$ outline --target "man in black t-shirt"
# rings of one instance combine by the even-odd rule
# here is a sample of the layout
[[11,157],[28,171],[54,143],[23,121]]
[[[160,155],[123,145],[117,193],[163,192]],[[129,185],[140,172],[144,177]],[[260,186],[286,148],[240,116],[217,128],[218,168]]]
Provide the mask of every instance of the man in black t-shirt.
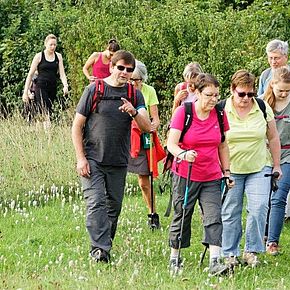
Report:
[[143,97],[140,91],[136,91],[136,104],[133,105],[127,98],[126,100],[128,82],[135,67],[135,60],[133,55],[129,52],[120,50],[116,52],[112,58],[111,67],[111,75],[104,79],[104,86],[103,97],[97,105],[97,110],[92,112],[93,97],[96,89],[96,85],[92,84],[86,87],[77,107],[72,129],[72,138],[76,153],[77,161],[77,170],[81,178],[87,209],[86,225],[91,239],[91,255],[97,261],[109,262],[109,254],[116,231],[118,218],[120,213],[123,199],[129,152],[130,140],[130,132],[131,122],[133,117],[142,131],[149,132],[151,127],[150,121],[145,106]]

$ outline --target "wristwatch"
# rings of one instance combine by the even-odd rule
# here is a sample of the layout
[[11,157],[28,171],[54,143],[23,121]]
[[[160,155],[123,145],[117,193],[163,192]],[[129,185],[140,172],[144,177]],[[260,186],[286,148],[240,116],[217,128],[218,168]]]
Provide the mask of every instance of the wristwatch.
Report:
[[135,118],[138,114],[139,113],[137,109],[134,115],[131,115],[132,118]]

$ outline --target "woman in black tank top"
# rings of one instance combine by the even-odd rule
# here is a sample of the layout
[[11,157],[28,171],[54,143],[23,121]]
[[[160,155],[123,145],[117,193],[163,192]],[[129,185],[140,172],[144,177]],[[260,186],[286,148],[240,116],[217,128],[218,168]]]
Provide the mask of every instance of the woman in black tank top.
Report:
[[[61,54],[55,51],[57,43],[57,38],[52,33],[46,37],[44,44],[45,44],[45,50],[36,54],[32,62],[25,84],[24,92],[22,98],[24,102],[28,105],[29,114],[32,118],[38,113],[47,115],[48,117],[52,112],[52,107],[53,103],[56,98],[58,74],[63,84],[63,91],[65,96],[68,92],[67,79],[65,73],[63,64],[63,60]],[[37,76],[34,88],[34,93],[31,93],[30,88],[31,83],[33,77],[36,72]]]

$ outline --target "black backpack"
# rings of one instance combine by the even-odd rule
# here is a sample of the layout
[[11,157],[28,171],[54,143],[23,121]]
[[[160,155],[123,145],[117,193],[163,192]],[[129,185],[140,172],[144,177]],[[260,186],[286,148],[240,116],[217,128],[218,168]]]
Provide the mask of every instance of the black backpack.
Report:
[[[184,126],[180,136],[179,143],[183,140],[184,136],[190,127],[193,119],[192,104],[192,102],[185,102],[184,105],[185,109],[185,113]],[[221,137],[221,142],[225,142],[224,125],[224,121],[223,117],[224,111],[224,107],[218,103],[215,107],[216,113],[217,111],[217,116],[220,129]],[[166,179],[170,179],[170,170],[168,170],[172,167],[173,159],[174,161],[174,157],[167,149],[167,155],[163,170],[163,177],[167,175]],[[168,206],[164,215],[165,217],[169,217],[172,205],[172,191],[170,191],[170,196]],[[161,193],[165,190],[166,184],[162,186],[158,186]]]
[[[179,143],[182,142],[183,139],[186,133],[190,127],[193,119],[192,104],[192,102],[186,102],[184,103],[185,111],[185,116],[183,129],[180,136]],[[218,103],[215,107],[216,113],[217,111],[217,116],[221,134],[221,142],[225,142],[224,126],[224,122],[223,117],[224,107],[222,106]],[[167,149],[167,155],[166,160],[164,164],[163,170],[163,174],[172,167],[173,159],[174,161],[174,157]]]
[[[263,114],[264,118],[266,121],[267,123],[267,118],[266,107],[265,103],[262,99],[258,98],[255,98],[255,99],[257,102],[259,107]],[[223,110],[226,104],[226,99],[221,100],[218,104],[219,106],[220,104],[220,106]]]

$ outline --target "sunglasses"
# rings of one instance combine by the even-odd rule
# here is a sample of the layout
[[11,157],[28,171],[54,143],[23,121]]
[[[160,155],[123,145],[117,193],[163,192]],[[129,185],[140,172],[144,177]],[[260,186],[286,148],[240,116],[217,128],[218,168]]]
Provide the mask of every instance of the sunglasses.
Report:
[[236,90],[235,90],[239,97],[244,98],[246,96],[248,96],[248,98],[251,98],[255,96],[255,93],[253,92],[247,92],[249,93],[243,92],[239,92]]
[[142,79],[138,78],[130,78],[130,81],[142,81]]
[[132,73],[134,70],[134,68],[132,67],[126,67],[122,65],[118,65],[116,66],[119,71],[124,71],[126,68],[126,72],[128,73]]

